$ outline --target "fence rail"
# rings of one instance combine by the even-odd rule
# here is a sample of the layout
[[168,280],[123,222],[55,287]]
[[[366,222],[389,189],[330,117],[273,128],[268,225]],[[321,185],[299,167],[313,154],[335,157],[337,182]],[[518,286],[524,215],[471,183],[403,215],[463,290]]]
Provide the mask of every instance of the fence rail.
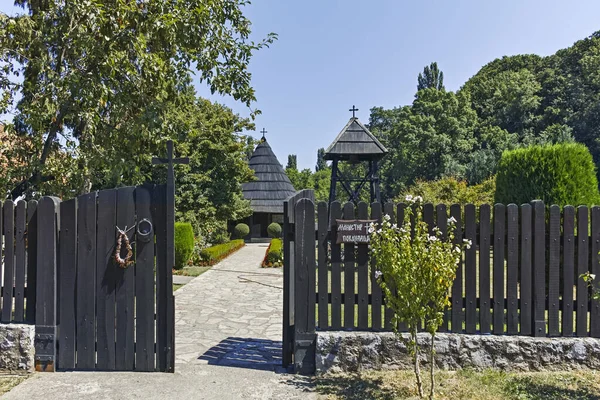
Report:
[[[440,330],[458,333],[507,335],[600,337],[600,302],[591,298],[592,291],[580,276],[588,271],[600,278],[600,207],[545,206],[541,201],[520,205],[424,205],[423,218],[432,230],[436,226],[447,235],[447,219],[451,216],[457,219],[455,241],[470,239],[474,245],[464,251],[450,293],[451,305],[447,310]],[[301,313],[302,321],[292,321],[294,335],[301,331],[305,340],[317,330],[347,330],[380,331],[391,330],[393,312],[385,306],[385,300],[374,276],[376,266],[369,256],[368,244],[336,243],[337,228],[336,219],[381,220],[385,214],[394,222],[403,220],[406,204],[360,204],[321,203],[315,206],[312,200],[300,197],[294,199],[294,224],[288,223],[286,241],[296,255],[285,264],[292,267],[295,292],[296,316]],[[303,369],[302,363],[298,363],[294,352],[294,363],[298,371]],[[315,366],[304,366],[306,372]],[[297,308],[304,303],[303,311]]]

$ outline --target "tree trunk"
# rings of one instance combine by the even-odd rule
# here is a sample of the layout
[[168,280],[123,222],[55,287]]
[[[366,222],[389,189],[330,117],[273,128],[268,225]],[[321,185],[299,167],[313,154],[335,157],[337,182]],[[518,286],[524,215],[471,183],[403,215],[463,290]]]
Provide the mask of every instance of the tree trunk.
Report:
[[414,347],[413,352],[414,370],[416,378],[419,397],[423,398],[424,394],[423,392],[423,388],[419,365],[419,358],[417,338],[417,329],[415,326],[413,333],[413,345]]
[[434,355],[435,351],[434,346],[435,337],[435,333],[434,332],[431,336],[430,360],[430,385],[431,383],[430,390],[429,399],[432,400],[434,399],[434,389],[435,385],[434,374],[434,368],[435,364]]

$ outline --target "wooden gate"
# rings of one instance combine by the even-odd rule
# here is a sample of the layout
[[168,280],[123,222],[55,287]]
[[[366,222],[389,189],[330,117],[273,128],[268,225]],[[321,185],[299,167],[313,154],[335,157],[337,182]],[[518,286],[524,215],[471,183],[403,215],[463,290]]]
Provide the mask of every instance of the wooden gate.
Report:
[[[94,192],[60,203],[58,261],[58,351],[57,368],[64,370],[107,370],[172,371],[174,362],[174,303],[172,293],[172,273],[167,262],[167,250],[172,241],[167,234],[166,190],[164,185],[147,185]],[[124,267],[115,261],[119,230],[125,231],[133,252],[130,264]],[[121,237],[121,258],[127,257],[125,237]]]

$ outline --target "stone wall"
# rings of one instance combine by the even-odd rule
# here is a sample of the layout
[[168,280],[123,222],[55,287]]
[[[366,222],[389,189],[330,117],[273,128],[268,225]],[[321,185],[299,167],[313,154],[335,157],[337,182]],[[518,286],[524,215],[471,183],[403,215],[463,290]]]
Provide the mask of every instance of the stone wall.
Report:
[[[435,360],[438,368],[453,370],[465,368],[481,369],[486,368],[523,371],[534,370],[560,370],[586,368],[600,369],[600,339],[588,338],[540,338],[517,336],[471,335],[461,334],[437,333],[435,347],[436,353]],[[367,369],[412,369],[411,360],[405,344],[392,333],[348,332],[317,332],[316,367],[317,373],[334,372],[354,372]],[[422,355],[421,362],[426,363],[431,339],[428,333],[420,333],[417,339],[427,353]]]
[[34,346],[35,326],[23,324],[0,324],[0,370],[9,370],[13,371],[18,370],[33,371],[34,367],[34,362],[35,350]]

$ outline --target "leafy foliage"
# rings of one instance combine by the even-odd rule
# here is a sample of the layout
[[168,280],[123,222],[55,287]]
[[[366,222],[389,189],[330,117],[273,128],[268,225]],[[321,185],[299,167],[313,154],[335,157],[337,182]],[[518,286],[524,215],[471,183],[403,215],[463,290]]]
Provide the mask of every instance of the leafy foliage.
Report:
[[288,159],[287,163],[286,168],[287,169],[297,170],[297,156],[294,154],[290,154],[289,156],[288,154]]
[[234,236],[238,239],[242,239],[246,237],[250,232],[250,229],[248,225],[243,223],[238,223],[234,228]]
[[599,199],[598,182],[595,172],[595,167],[589,150],[583,144],[568,143],[562,144],[529,147],[505,152],[500,161],[496,183],[495,201],[503,203],[527,203],[535,199],[542,199],[546,204],[571,205],[588,205],[597,204]]
[[422,398],[423,393],[419,365],[419,349],[417,339],[417,333],[423,322],[432,339],[430,356],[431,374],[431,386],[430,399],[434,395],[433,367],[435,363],[433,358],[435,334],[443,321],[444,308],[450,305],[448,297],[450,288],[455,278],[457,265],[461,258],[463,244],[454,244],[454,227],[456,222],[453,217],[448,220],[448,233],[445,238],[437,227],[433,229],[434,234],[430,235],[428,226],[423,220],[422,199],[418,197],[406,196],[409,206],[405,208],[405,215],[400,227],[390,223],[390,217],[386,215],[380,227],[373,225],[369,228],[372,256],[376,263],[374,275],[377,279],[385,296],[387,306],[395,312],[391,324],[398,335],[397,326],[400,321],[405,323],[410,334],[409,346],[412,355],[419,394]]
[[315,172],[318,172],[327,168],[327,166],[325,158],[325,149],[323,148],[319,148],[317,152],[317,159],[315,168]]
[[424,67],[423,74],[419,73],[418,77],[418,81],[417,90],[418,91],[428,88],[432,88],[438,90],[444,90],[443,79],[444,76],[442,71],[438,67],[437,62],[433,62],[428,66]]
[[422,197],[425,203],[440,204],[473,204],[477,205],[486,204],[492,204],[494,201],[495,190],[496,186],[494,177],[489,178],[480,184],[469,186],[465,180],[458,180],[452,177],[447,177],[432,181],[418,181],[404,192],[395,202],[402,201],[407,195],[412,194],[417,195]]
[[[241,184],[253,178],[253,174],[245,159],[247,138],[234,134],[244,129],[250,129],[254,127],[248,120],[240,118],[227,107],[201,99],[194,100],[192,93],[188,93],[189,100],[180,107],[169,111],[169,119],[179,132],[177,150],[178,155],[190,157],[190,164],[177,166],[176,183],[177,219],[192,223],[197,236],[207,243],[214,244],[225,240],[226,220],[241,220],[251,214],[248,201],[244,199],[241,190]],[[153,179],[163,179],[155,174]]]
[[23,158],[27,163],[11,165],[8,182],[0,190],[14,198],[24,194],[30,197],[46,193],[69,196],[117,184],[138,184],[148,177],[145,167],[150,157],[163,148],[164,141],[179,134],[167,116],[171,110],[182,106],[181,94],[189,84],[192,71],[214,92],[230,95],[249,106],[256,99],[247,66],[254,52],[276,40],[272,33],[258,43],[250,41],[250,21],[241,13],[246,0],[188,0],[172,2],[38,1],[16,1],[27,12],[14,16],[0,15],[0,113],[13,112],[15,117],[9,129],[25,140],[15,143],[11,150],[11,159]]
[[175,269],[181,269],[189,262],[194,250],[194,236],[191,224],[176,221],[174,230],[175,258]]

